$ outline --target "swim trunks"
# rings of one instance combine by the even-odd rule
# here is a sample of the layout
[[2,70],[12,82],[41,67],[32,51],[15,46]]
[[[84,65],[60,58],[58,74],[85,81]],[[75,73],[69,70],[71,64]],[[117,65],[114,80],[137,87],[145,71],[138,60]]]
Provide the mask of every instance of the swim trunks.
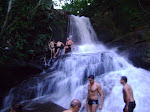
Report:
[[93,100],[89,99],[88,102],[89,105],[96,104],[98,104],[98,100]]
[[128,106],[128,112],[133,112],[134,109],[136,105],[135,101],[131,102],[130,102]]
[[52,49],[56,48],[54,47],[50,48]]
[[[134,100],[133,102],[129,102],[128,108],[128,112],[133,112],[133,111],[136,106],[136,104]],[[127,112],[125,110],[125,108],[124,106],[123,112]],[[126,105],[125,104],[125,106],[126,106]]]
[[60,46],[56,47],[61,49],[61,46],[59,47]]
[[65,45],[68,46],[70,49],[71,47],[71,45]]

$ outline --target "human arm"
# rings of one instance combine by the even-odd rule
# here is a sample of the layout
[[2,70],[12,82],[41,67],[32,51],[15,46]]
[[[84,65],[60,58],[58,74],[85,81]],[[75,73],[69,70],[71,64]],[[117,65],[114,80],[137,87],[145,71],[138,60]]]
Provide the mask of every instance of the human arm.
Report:
[[[84,106],[85,109],[86,107],[86,105],[88,101],[89,97],[89,92],[88,92],[86,100]],[[88,87],[89,89],[89,84]]]
[[68,45],[68,41],[67,40],[66,45]]
[[64,46],[65,46],[62,42],[61,44]]
[[74,44],[72,40],[71,43],[72,46]]
[[103,92],[101,87],[98,83],[97,87],[98,85],[98,93],[100,94],[101,98],[101,102],[99,108],[99,110],[101,110],[103,105],[103,98],[104,100],[103,96]]

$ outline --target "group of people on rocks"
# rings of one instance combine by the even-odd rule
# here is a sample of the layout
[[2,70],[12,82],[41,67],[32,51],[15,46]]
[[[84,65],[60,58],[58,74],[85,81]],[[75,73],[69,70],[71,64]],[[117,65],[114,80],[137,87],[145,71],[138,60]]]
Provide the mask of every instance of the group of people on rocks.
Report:
[[[73,52],[73,46],[72,48],[73,43],[72,39],[71,41],[69,37],[67,37],[67,40],[65,45],[64,46],[63,42],[59,41],[56,43],[55,44],[55,40],[52,40],[49,44],[49,48],[51,52],[51,59],[57,57],[55,56],[60,55],[60,50],[63,45],[64,49],[63,53],[64,55],[67,49],[71,49],[71,52]],[[55,46],[56,44],[56,48]],[[55,52],[56,50],[56,54]]]
[[[98,105],[98,97],[99,99],[98,94],[99,94],[101,98],[99,109],[100,111],[103,107],[103,100],[104,98],[102,88],[100,84],[96,82],[95,83],[94,76],[95,75],[90,75],[88,78],[89,82],[88,87],[88,92],[87,96],[84,106],[85,109],[87,106],[87,112],[96,112]],[[133,112],[134,109],[136,105],[134,98],[133,93],[131,86],[127,84],[127,78],[126,76],[122,76],[120,80],[120,82],[123,86],[123,97],[125,104],[125,108],[124,106],[123,112]],[[77,100],[79,99],[75,99],[73,100],[72,100],[70,104],[70,108],[68,110],[62,111],[65,112],[78,112],[80,110],[81,106],[81,101]],[[13,104],[10,110],[10,112],[22,112],[22,107],[20,103],[16,103],[18,104]]]

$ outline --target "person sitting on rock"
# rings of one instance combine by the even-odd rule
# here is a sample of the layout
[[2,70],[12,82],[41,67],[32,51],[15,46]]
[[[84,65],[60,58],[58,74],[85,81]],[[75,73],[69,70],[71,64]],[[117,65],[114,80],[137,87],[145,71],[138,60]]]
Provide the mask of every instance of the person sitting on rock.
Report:
[[52,40],[49,44],[49,48],[51,51],[51,58],[52,60],[54,53],[55,55],[55,43],[56,45],[55,40]]
[[59,56],[60,54],[60,50],[62,45],[65,46],[61,41],[58,41],[56,44],[57,48],[57,52],[55,54],[53,58],[55,58],[59,52]]
[[72,53],[73,51],[73,46],[72,48],[73,42],[73,41],[68,38],[70,37],[67,37],[66,47],[65,45],[63,54],[65,54],[66,50],[66,49],[70,48]]

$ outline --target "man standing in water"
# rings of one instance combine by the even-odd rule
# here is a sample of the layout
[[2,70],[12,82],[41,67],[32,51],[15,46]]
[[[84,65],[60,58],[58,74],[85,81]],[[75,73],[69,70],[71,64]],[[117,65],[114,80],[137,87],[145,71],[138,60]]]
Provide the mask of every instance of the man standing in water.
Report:
[[55,40],[52,40],[49,44],[49,48],[51,51],[51,58],[52,60],[54,53],[55,55]]
[[60,55],[59,51],[60,52],[61,47],[62,45],[65,46],[62,42],[58,41],[57,44],[57,51],[54,56],[54,59],[59,52],[59,54]]
[[123,76],[122,76],[120,81],[121,83],[122,85],[123,83],[123,97],[124,101],[126,104],[123,110],[123,112],[133,112],[134,109],[136,105],[135,102],[133,95],[133,92],[131,87],[129,87],[131,86],[127,84],[127,77]]
[[73,43],[74,42],[70,40],[68,36],[67,38],[66,47],[65,45],[63,54],[65,54],[66,50],[66,49],[71,48],[71,52],[73,52],[73,46],[72,48]]
[[94,75],[90,75],[88,78],[89,80],[88,89],[88,93],[86,101],[84,106],[86,109],[86,103],[88,103],[87,110],[87,112],[96,112],[98,104],[98,92],[100,94],[101,98],[101,102],[99,108],[100,111],[102,109],[103,101],[103,92],[101,87],[99,83],[98,85],[98,83],[94,81]]
[[70,109],[63,111],[64,112],[78,112],[79,111],[81,106],[81,102],[77,99],[75,99],[71,101],[70,105]]

